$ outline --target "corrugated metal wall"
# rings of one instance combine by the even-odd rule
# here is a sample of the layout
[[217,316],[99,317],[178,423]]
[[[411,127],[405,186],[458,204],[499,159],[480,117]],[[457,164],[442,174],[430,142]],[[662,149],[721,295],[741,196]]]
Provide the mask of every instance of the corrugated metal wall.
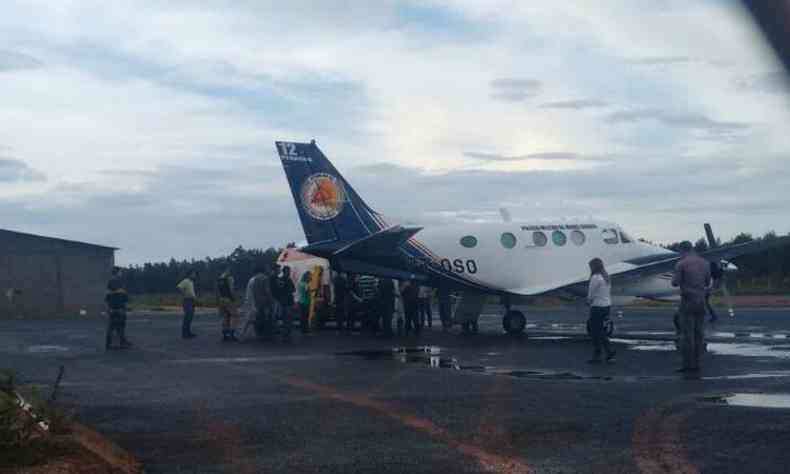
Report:
[[60,318],[81,317],[80,312],[85,311],[89,317],[96,317],[104,311],[103,301],[106,287],[114,262],[114,250],[109,248],[9,232],[0,230],[0,318]]

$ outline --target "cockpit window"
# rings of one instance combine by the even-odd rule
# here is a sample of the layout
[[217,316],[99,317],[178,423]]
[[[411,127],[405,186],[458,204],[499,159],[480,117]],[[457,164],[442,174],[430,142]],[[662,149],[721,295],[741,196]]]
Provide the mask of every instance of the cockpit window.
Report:
[[618,234],[616,229],[603,229],[602,232],[603,239],[606,244],[617,244],[619,241]]
[[622,243],[632,243],[633,241],[633,239],[627,234],[623,231],[621,229],[620,234],[620,238]]

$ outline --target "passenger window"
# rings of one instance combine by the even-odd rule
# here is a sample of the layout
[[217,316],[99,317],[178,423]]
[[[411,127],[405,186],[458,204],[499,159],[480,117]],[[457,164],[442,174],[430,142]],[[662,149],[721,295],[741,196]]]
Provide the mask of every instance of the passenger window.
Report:
[[586,240],[586,236],[585,235],[582,231],[578,230],[574,230],[571,234],[571,240],[575,245],[580,246],[584,244]]
[[632,243],[633,241],[633,239],[624,232],[622,231],[620,231],[620,238],[622,243]]
[[546,234],[540,231],[536,231],[534,232],[533,233],[533,242],[535,246],[542,247],[547,245],[548,241]]
[[503,247],[508,248],[506,249],[511,249],[515,247],[517,242],[516,236],[512,233],[506,232],[501,235],[500,241]]
[[604,229],[602,232],[603,239],[606,244],[618,244],[619,240],[617,232],[615,229]]
[[564,246],[567,241],[567,237],[562,231],[556,230],[552,233],[552,240],[556,246]]
[[462,246],[468,248],[472,248],[476,247],[478,242],[476,237],[469,235],[462,238],[461,237],[460,243]]

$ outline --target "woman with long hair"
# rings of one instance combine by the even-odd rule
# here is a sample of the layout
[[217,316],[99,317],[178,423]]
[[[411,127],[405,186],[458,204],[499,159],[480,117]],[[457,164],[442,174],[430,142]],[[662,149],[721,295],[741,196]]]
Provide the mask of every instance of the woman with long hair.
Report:
[[602,350],[606,350],[606,362],[612,362],[616,352],[611,349],[604,325],[605,320],[609,317],[611,306],[611,286],[609,276],[605,269],[603,262],[600,258],[595,258],[589,261],[589,266],[591,274],[589,284],[587,301],[590,306],[590,316],[588,322],[594,350],[593,356],[589,363],[601,363]]

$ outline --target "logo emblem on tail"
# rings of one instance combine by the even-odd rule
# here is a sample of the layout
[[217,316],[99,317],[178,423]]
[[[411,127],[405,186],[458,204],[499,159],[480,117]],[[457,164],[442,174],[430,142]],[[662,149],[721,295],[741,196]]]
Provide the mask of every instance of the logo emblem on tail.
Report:
[[338,216],[342,210],[346,200],[346,194],[341,182],[335,177],[325,173],[317,173],[308,177],[301,189],[301,198],[304,208],[311,217],[317,220],[324,221],[332,219]]

